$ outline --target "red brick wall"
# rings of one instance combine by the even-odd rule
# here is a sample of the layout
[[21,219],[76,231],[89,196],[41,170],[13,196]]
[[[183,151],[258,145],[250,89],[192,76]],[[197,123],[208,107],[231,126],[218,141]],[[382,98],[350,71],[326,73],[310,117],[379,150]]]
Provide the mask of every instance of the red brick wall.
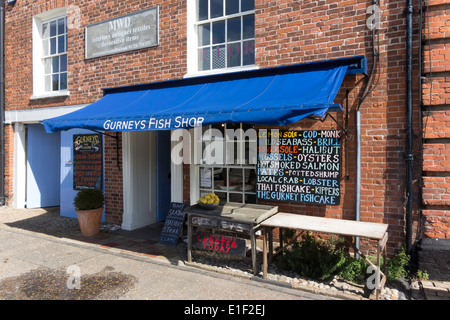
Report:
[[[405,243],[405,181],[406,177],[404,157],[406,138],[406,111],[405,26],[405,1],[390,1],[381,3],[382,15],[379,33],[380,43],[380,63],[375,71],[376,77],[380,75],[377,86],[361,105],[362,145],[361,156],[362,168],[361,221],[389,223],[389,252],[394,252]],[[368,58],[369,71],[372,65],[372,55],[371,32],[366,25],[366,8],[371,5],[372,1],[256,1],[256,64],[265,67],[364,54]],[[361,75],[346,77],[336,101],[345,106],[345,91],[349,89],[349,131],[351,138],[347,141],[343,139],[343,149],[341,191],[341,205],[336,207],[325,206],[298,205],[286,203],[278,203],[280,210],[336,218],[355,219],[354,198],[355,160],[355,123],[354,112],[364,88],[364,80]],[[290,128],[298,129],[338,128],[330,119],[324,123],[303,121]],[[418,73],[419,40],[417,36],[418,30],[418,15],[414,15],[414,74]],[[414,238],[418,227],[419,185],[415,182],[413,224]],[[413,125],[416,142],[415,159],[420,158],[419,139],[419,119],[415,116]],[[413,83],[414,101],[414,114],[418,114],[419,106],[419,98],[417,93],[419,89],[418,77],[414,77]],[[345,125],[345,113],[338,113],[336,117],[340,123]],[[414,173],[416,182],[420,174],[420,168],[416,163]]]
[[5,154],[5,168],[4,172],[5,182],[5,205],[11,205],[13,197],[13,184],[14,174],[13,170],[14,170],[13,166],[14,150],[14,136],[13,127],[10,125],[6,125],[4,134]]
[[104,161],[105,183],[105,209],[106,207],[105,222],[112,224],[121,225],[122,221],[123,205],[123,175],[122,171],[123,167],[122,158],[122,133],[114,134],[111,136],[105,135],[104,142]]
[[[362,171],[361,220],[389,224],[388,251],[392,253],[405,243],[405,181],[406,177],[404,157],[406,140],[406,109],[405,28],[404,1],[391,1],[381,6],[382,12],[380,33],[380,62],[375,71],[375,78],[380,77],[376,87],[361,105],[362,131],[361,153]],[[255,31],[256,43],[256,64],[261,67],[268,67],[358,55],[367,55],[369,71],[372,65],[372,53],[371,32],[366,25],[366,8],[373,3],[369,1],[256,1]],[[343,146],[341,184],[341,204],[337,206],[298,205],[293,203],[260,201],[260,203],[278,205],[280,211],[345,219],[355,219],[355,110],[360,100],[365,85],[363,76],[359,75],[346,76],[336,101],[345,106],[346,102],[345,94],[348,89],[349,113],[348,125],[345,122],[345,112],[334,115],[340,124],[349,127],[349,140],[343,139]],[[420,165],[416,161],[414,169],[414,198],[413,227],[414,237],[418,236],[418,212],[420,204],[419,187],[417,181],[420,176]],[[303,120],[297,124],[286,127],[294,130],[317,129],[340,129],[333,121],[328,120],[323,123],[309,120]],[[414,65],[413,75],[418,73],[419,40],[417,36],[419,16],[414,15],[414,39],[413,43]],[[420,159],[420,149],[419,118],[414,116],[415,160]],[[418,77],[413,78],[414,115],[419,113],[419,84]],[[189,189],[187,184],[184,195],[188,202]]]
[[[186,74],[187,66],[186,1],[150,1],[136,0],[66,1],[22,0],[6,9],[6,103],[8,109],[22,109],[91,103],[102,97],[101,88],[115,87],[180,78]],[[375,79],[380,75],[376,88],[361,104],[362,130],[362,177],[361,220],[389,223],[389,250],[394,253],[404,242],[404,219],[405,167],[403,155],[406,141],[405,28],[404,1],[382,2],[382,16],[380,34],[380,61],[375,71]],[[358,55],[367,55],[369,71],[373,63],[371,33],[366,24],[366,8],[372,4],[372,0],[292,1],[269,1],[255,0],[255,12],[256,64],[261,68]],[[32,15],[64,5],[77,5],[81,11],[80,29],[69,29],[68,41],[70,97],[52,99],[30,100],[32,94],[31,43]],[[160,46],[88,60],[84,60],[84,29],[86,25],[102,21],[134,11],[160,5]],[[351,75],[346,78],[336,101],[346,106],[345,94],[348,89],[349,122],[345,124],[345,113],[336,113],[336,119],[343,125],[348,126],[350,138],[343,141],[341,195],[341,206],[318,206],[278,203],[280,210],[336,218],[355,219],[354,201],[355,135],[354,115],[365,85],[365,78],[361,75]],[[110,223],[120,223],[123,205],[122,168],[117,168],[115,142],[113,138],[105,137],[105,189],[107,193],[107,211]],[[289,127],[295,129],[339,128],[330,119],[322,123],[308,120]],[[418,74],[418,14],[414,19],[414,74]],[[416,230],[419,202],[419,183],[415,183],[414,206],[414,230]],[[414,77],[414,114],[419,114],[418,77]],[[189,170],[185,165],[185,200],[189,199]],[[413,126],[416,139],[420,139],[419,117],[415,117]],[[419,180],[421,168],[417,161],[415,168],[415,182]],[[420,159],[419,142],[415,151],[415,159]],[[445,81],[438,84],[445,91]]]
[[[146,83],[181,78],[186,72],[186,1],[159,1],[135,0],[128,1],[110,0],[92,1],[82,0],[78,1],[62,0],[21,0],[13,6],[6,6],[5,39],[5,82],[6,110],[27,109],[92,103],[102,97],[102,88],[106,88]],[[70,96],[35,100],[29,99],[33,93],[32,57],[32,20],[34,15],[69,5],[78,6],[81,12],[79,29],[68,29],[68,72]],[[158,5],[160,10],[160,30],[159,35],[160,45],[156,47],[88,60],[84,60],[84,26],[130,13],[153,7]],[[114,139],[105,136],[105,182],[107,222],[121,224],[123,208],[122,173],[122,164],[118,170],[116,162],[116,144]],[[13,141],[11,135],[10,144],[5,144],[7,157],[6,162],[6,191],[7,203],[11,204],[12,199]],[[122,155],[120,143],[120,159]]]
[[444,239],[450,239],[450,84],[449,80],[450,64],[450,2],[443,0],[428,1],[428,10],[424,6],[423,43],[423,66],[422,73],[424,77],[422,87],[422,136],[424,140],[423,149],[422,176],[422,219],[423,225],[422,232],[425,237]]

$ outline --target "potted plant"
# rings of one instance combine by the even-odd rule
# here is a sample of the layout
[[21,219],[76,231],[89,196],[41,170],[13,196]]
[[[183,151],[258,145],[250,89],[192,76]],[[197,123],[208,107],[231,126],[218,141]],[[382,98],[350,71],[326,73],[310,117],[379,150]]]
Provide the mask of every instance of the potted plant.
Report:
[[80,227],[82,235],[86,237],[91,237],[99,234],[100,230],[101,219],[103,211],[104,203],[104,195],[102,191],[97,189],[81,189],[76,195],[74,199],[74,206],[77,213],[78,220]]

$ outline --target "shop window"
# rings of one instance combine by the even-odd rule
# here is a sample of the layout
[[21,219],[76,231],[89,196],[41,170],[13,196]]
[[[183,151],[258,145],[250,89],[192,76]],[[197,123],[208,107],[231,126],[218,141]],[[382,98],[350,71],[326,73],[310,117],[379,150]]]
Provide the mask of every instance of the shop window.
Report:
[[211,71],[232,68],[239,68],[255,65],[255,29],[254,0],[196,0],[196,9],[195,26],[197,38],[197,60],[198,72]]
[[59,8],[34,17],[33,34],[33,97],[38,98],[49,96],[68,95],[68,29],[67,14],[65,8]]
[[253,126],[244,124],[223,124],[202,127],[202,158],[198,167],[198,182],[199,196],[213,192],[220,198],[222,204],[226,202],[256,203],[256,178],[257,140],[256,131]]

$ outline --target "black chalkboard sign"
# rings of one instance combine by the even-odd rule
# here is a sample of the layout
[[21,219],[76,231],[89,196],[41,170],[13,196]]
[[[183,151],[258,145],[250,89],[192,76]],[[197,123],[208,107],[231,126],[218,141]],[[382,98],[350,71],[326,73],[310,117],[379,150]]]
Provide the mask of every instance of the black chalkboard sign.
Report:
[[183,225],[185,218],[185,214],[184,210],[186,206],[186,204],[174,202],[173,201],[170,205],[169,211],[163,228],[160,235],[160,240],[159,242],[163,244],[175,246],[177,243],[182,231]]
[[77,190],[89,188],[102,189],[103,165],[103,143],[101,134],[81,134],[73,136],[73,189]]
[[282,131],[274,130],[260,130],[257,175],[257,197],[260,199],[312,204],[331,205],[339,205],[340,201],[341,132],[337,130]]

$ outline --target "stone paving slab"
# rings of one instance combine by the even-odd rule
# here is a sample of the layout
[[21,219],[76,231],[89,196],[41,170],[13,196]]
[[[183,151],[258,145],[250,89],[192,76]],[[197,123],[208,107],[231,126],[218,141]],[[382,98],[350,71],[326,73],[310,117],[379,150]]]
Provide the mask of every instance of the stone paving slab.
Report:
[[422,288],[424,293],[427,300],[450,300],[450,282],[432,281],[422,281]]

